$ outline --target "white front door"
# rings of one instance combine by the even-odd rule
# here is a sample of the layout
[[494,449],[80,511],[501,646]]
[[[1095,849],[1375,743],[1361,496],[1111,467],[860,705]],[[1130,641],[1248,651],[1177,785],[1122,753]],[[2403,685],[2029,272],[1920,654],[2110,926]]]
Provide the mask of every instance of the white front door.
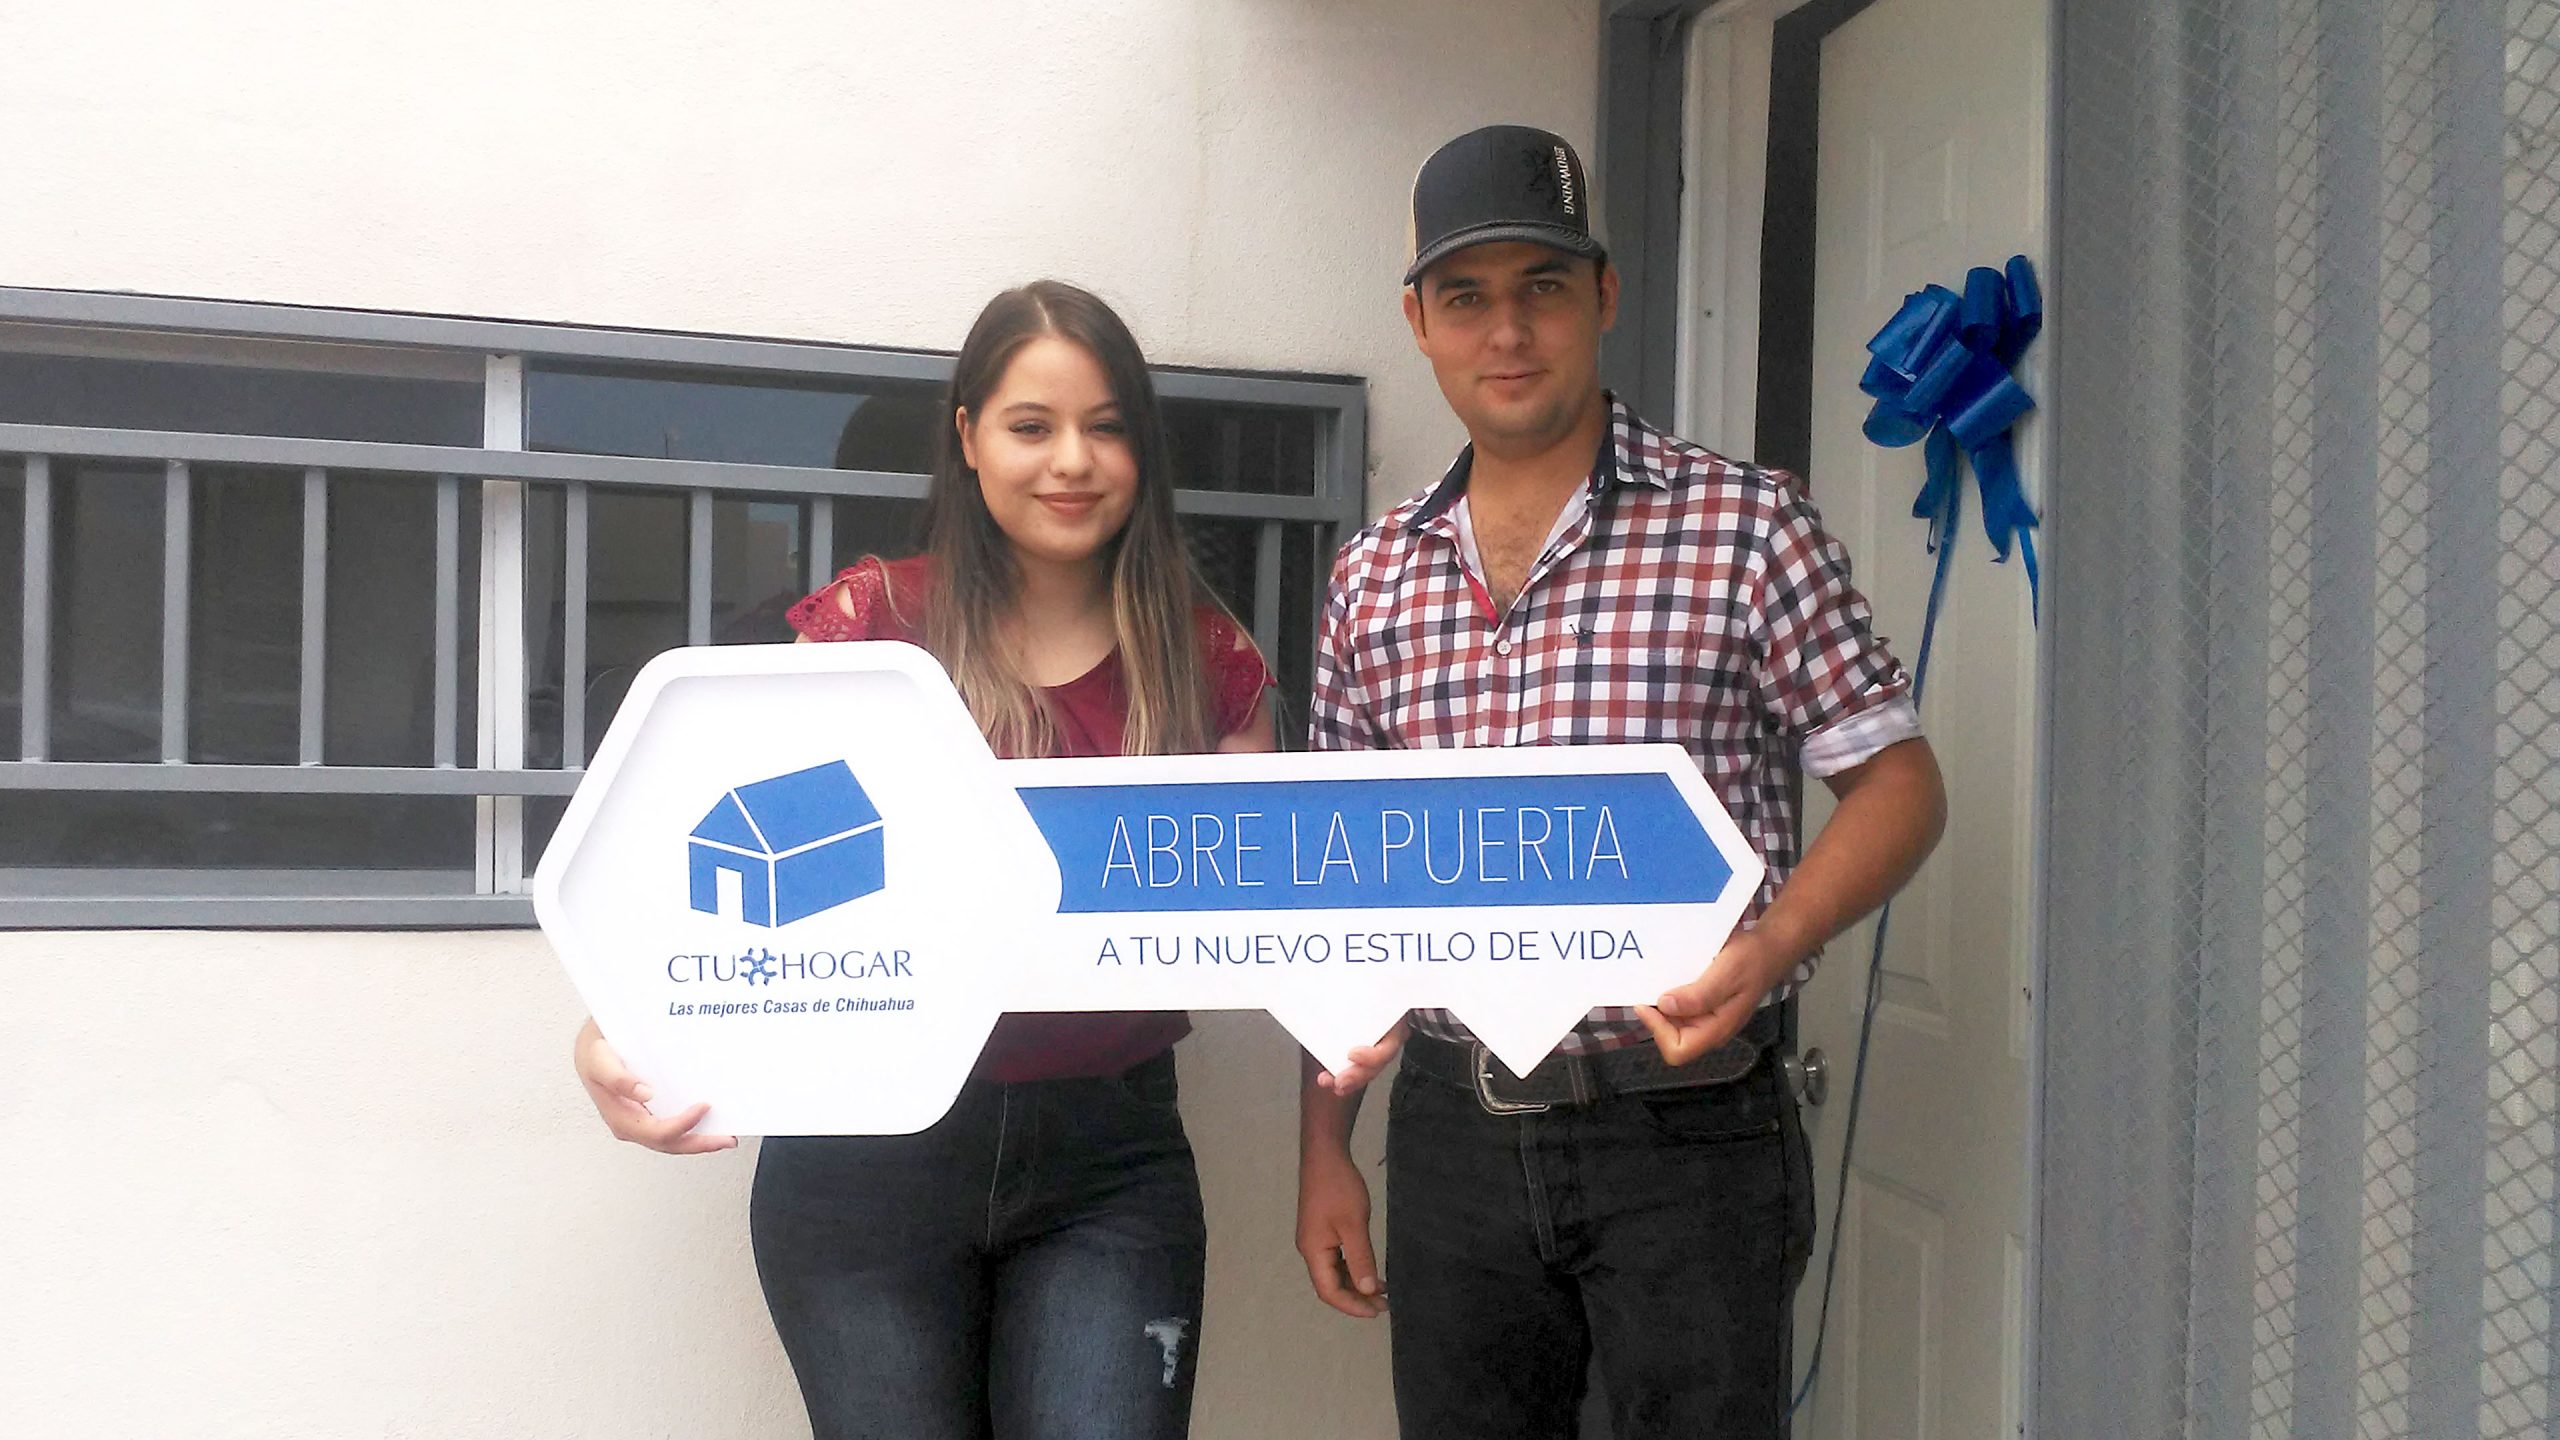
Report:
[[[1969,471],[1965,511],[1922,715],[1950,788],[1947,838],[1893,912],[1861,1122],[1843,1215],[1831,1216],[1872,923],[1837,941],[1801,1008],[1802,1043],[1831,1057],[1831,1102],[1811,1115],[1824,1221],[1841,1223],[1840,1267],[1821,1379],[1796,1432],[1820,1440],[2018,1436],[2025,1308],[2034,777],[2037,745],[2036,646],[2022,566],[1991,564]],[[1932,281],[1959,289],[1968,267],[2045,256],[2046,6],[2038,0],[1877,0],[1826,37],[1821,62],[1811,480],[1815,502],[1845,545],[1883,633],[1907,665],[1916,661],[1933,562],[1910,507],[1923,479],[1920,448],[1882,452],[1862,438],[1864,344],[1909,293]],[[1819,1248],[1799,1304],[1798,1365],[1809,1360],[1822,1279]],[[2032,417],[2019,433],[2030,498],[2040,495],[2041,443]],[[1828,796],[1812,785],[1812,825],[1829,815]],[[2034,350],[2024,376],[2040,395]]]

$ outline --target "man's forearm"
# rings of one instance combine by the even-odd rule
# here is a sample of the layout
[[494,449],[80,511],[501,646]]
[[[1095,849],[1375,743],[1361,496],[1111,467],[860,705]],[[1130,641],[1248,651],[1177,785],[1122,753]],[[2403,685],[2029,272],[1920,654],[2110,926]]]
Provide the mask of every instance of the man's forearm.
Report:
[[1943,781],[1926,739],[1899,742],[1829,781],[1839,805],[1754,929],[1793,964],[1811,955],[1894,895],[1916,872],[1944,831],[1946,808]]

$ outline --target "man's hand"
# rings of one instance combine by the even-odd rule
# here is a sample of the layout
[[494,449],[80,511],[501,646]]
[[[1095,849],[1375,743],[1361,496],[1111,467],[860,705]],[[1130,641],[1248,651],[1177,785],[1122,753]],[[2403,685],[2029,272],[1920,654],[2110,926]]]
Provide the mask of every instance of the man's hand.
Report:
[[1734,934],[1698,980],[1665,993],[1654,1007],[1637,1007],[1666,1061],[1676,1065],[1695,1059],[1731,1039],[1747,1023],[1768,991],[1786,980],[1796,966],[1886,900],[1908,881],[1935,844],[1947,820],[1943,783],[1927,740],[1914,737],[1889,746],[1863,762],[1824,780],[1840,803],[1752,930]]
[[1756,930],[1734,934],[1698,980],[1666,992],[1654,1006],[1637,1007],[1666,1063],[1681,1066],[1732,1040],[1752,1017],[1764,996],[1787,977],[1800,959]]
[[1372,1082],[1401,1051],[1409,1030],[1408,1021],[1400,1019],[1376,1044],[1352,1049],[1346,1065],[1340,1072],[1317,1070],[1313,1081],[1318,1087],[1340,1097],[1350,1097]]
[[1346,1315],[1369,1320],[1383,1313],[1385,1296],[1370,1240],[1370,1196],[1366,1181],[1346,1150],[1321,1145],[1302,1152],[1296,1243],[1319,1299]]

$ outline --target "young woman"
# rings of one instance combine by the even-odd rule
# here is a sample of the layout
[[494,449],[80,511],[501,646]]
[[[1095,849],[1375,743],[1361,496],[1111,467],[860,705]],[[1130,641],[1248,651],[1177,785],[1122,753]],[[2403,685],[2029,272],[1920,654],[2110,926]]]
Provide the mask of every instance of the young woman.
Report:
[[[749,1218],[760,1280],[819,1438],[1143,1440],[1186,1433],[1200,1320],[1205,1236],[1197,1179],[1178,1109],[1172,1046],[1189,1028],[1180,1014],[1020,1015],[1002,1019],[953,1111],[912,1137],[769,1137],[761,1149]],[[1135,339],[1103,301],[1069,285],[1043,281],[1000,295],[982,312],[957,358],[928,503],[926,554],[905,561],[863,560],[790,612],[801,640],[896,639],[923,645],[943,663],[996,752],[1010,757],[1270,749],[1263,697],[1272,680],[1251,643],[1194,579],[1177,525],[1159,404]],[[733,1138],[695,1134],[703,1106],[662,1118],[589,1021],[575,1046],[578,1075],[616,1136],[674,1154],[729,1148]]]

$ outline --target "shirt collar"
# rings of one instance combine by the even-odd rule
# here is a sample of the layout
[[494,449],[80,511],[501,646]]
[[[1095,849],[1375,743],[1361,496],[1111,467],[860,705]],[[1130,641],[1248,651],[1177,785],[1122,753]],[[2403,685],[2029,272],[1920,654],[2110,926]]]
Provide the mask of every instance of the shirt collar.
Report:
[[[1667,452],[1660,435],[1612,393],[1604,392],[1610,419],[1598,445],[1586,492],[1595,501],[1609,490],[1628,484],[1645,484],[1657,489],[1669,489],[1670,477],[1657,460]],[[1466,492],[1473,465],[1472,442],[1462,449],[1447,472],[1402,524],[1408,531],[1445,530],[1449,513]],[[1656,463],[1646,463],[1647,456],[1655,457]]]

